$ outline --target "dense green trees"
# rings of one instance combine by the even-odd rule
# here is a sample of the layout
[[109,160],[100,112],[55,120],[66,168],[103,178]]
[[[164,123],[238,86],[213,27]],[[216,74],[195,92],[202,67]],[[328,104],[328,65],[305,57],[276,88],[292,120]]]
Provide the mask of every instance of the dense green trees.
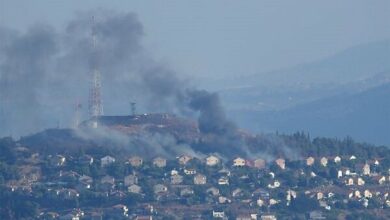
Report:
[[295,210],[294,211],[299,213],[303,213],[318,209],[319,205],[317,200],[314,198],[307,197],[306,195],[302,194],[298,196],[297,197],[297,198],[292,200],[292,202],[290,206],[289,206],[291,210]]
[[16,155],[16,149],[15,151],[16,145],[15,141],[11,138],[10,137],[6,137],[4,138],[0,138],[0,161],[5,162],[9,164],[14,164],[17,158]]
[[32,219],[37,216],[38,212],[39,205],[35,202],[34,203],[34,199],[30,196],[18,191],[12,192],[6,189],[1,187],[0,190],[0,219]]

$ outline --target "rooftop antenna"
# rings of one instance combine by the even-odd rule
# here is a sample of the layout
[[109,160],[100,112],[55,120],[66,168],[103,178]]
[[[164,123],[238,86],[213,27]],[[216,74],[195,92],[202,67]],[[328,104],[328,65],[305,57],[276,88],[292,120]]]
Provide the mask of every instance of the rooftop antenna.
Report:
[[130,102],[131,110],[132,117],[133,116],[137,115],[136,114],[136,102]]
[[[92,120],[92,127],[97,128],[98,126],[98,118],[103,115],[103,107],[101,95],[101,75],[98,66],[98,61],[94,55],[93,57],[92,64],[93,62],[92,71],[92,79],[90,91],[89,96],[89,111],[90,117]],[[95,18],[96,17],[92,16],[92,29],[91,33],[92,39],[93,52],[96,56],[97,53],[96,46],[96,33]]]

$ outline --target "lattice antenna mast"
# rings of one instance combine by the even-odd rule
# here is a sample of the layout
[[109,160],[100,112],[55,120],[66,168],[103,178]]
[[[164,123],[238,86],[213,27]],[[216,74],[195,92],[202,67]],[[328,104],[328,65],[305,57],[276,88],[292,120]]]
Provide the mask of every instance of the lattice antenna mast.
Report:
[[103,106],[101,94],[101,75],[98,66],[98,62],[96,44],[97,44],[96,33],[95,18],[93,15],[92,20],[92,33],[91,31],[93,48],[92,67],[92,78],[90,91],[89,98],[89,112],[91,119],[95,119],[95,125],[93,126],[97,127],[97,121],[98,117],[103,115]]

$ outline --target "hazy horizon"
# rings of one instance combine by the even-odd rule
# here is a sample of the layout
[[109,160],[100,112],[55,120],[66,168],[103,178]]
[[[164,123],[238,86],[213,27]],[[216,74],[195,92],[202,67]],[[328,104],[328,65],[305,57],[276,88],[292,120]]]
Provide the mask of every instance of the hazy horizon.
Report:
[[[103,82],[103,99],[106,115],[129,114],[129,101],[137,101],[140,112],[167,112],[187,114],[177,102],[186,89],[205,88],[213,92],[218,91],[222,96],[222,105],[227,108],[228,117],[240,118],[243,114],[256,118],[260,113],[285,110],[329,98],[361,93],[384,83],[390,68],[390,49],[388,44],[390,37],[390,2],[386,1],[337,1],[315,2],[304,0],[291,2],[275,1],[248,1],[244,2],[222,1],[202,1],[190,2],[176,1],[152,3],[147,1],[115,1],[109,3],[105,1],[37,1],[33,2],[0,0],[0,80],[2,87],[2,109],[5,122],[3,126],[10,130],[0,134],[22,135],[59,124],[63,127],[71,127],[73,119],[75,103],[83,103],[82,118],[87,118],[87,104],[91,56],[96,56],[89,49],[91,17],[95,16],[101,32],[99,36],[100,40],[99,56]],[[288,130],[311,129],[306,124],[297,129],[288,122],[278,122]],[[347,130],[336,134],[340,136],[350,135],[354,136],[354,132]],[[265,128],[262,124],[260,131],[278,130],[271,125]],[[237,125],[250,128],[246,122],[238,120]],[[330,135],[334,134],[313,130],[315,134]]]
[[325,58],[350,47],[366,43],[390,39],[390,16],[388,12],[390,5],[389,1],[376,1],[372,2],[360,1],[337,1],[315,2],[305,0],[291,2],[277,1],[248,1],[244,2],[206,1],[187,2],[177,1],[163,2],[133,1],[115,1],[110,3],[103,1],[36,1],[32,4],[25,1],[13,1],[1,0],[0,26],[26,31],[31,25],[42,23],[50,24],[55,28],[61,28],[78,13],[101,8],[122,12],[135,12],[144,28],[145,36],[142,43],[149,52],[158,60],[168,64],[181,74],[202,78],[213,77],[219,78],[225,76],[231,77],[269,72]]

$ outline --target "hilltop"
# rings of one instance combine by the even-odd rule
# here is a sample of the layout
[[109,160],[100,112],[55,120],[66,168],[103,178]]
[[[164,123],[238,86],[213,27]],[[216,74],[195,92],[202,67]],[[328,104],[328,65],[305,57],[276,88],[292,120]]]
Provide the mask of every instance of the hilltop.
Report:
[[[173,135],[176,139],[181,140],[188,140],[196,139],[199,135],[199,129],[197,123],[194,121],[186,118],[178,117],[176,115],[164,113],[156,113],[152,114],[131,115],[125,116],[101,116],[96,119],[99,125],[130,135],[136,135],[144,132],[155,133],[168,134]],[[80,126],[83,129],[88,129],[91,125],[92,120],[88,120],[83,122]]]
[[176,115],[157,113],[155,114],[148,114],[124,116],[101,116],[97,118],[98,128],[93,128],[91,123],[96,120],[87,120],[82,122],[79,127],[74,129],[66,128],[55,128],[49,129],[27,136],[20,138],[20,143],[36,150],[54,153],[63,152],[76,152],[81,149],[85,150],[98,147],[103,148],[109,148],[121,151],[135,153],[148,154],[147,150],[151,150],[153,155],[157,147],[171,147],[185,143],[194,143],[199,137],[200,133],[196,122],[192,120],[175,116]]
[[325,155],[329,156],[354,154],[359,156],[372,155],[370,156],[388,155],[389,149],[385,147],[379,147],[370,144],[354,142],[351,138],[340,139],[324,138],[311,138],[308,134],[299,132],[292,135],[278,134],[253,134],[238,129],[236,133],[226,136],[218,136],[214,134],[205,134],[200,132],[196,121],[190,119],[168,114],[159,114],[155,113],[131,116],[103,116],[98,118],[98,128],[89,127],[91,120],[84,121],[78,129],[48,129],[32,135],[21,138],[18,143],[39,152],[55,154],[73,154],[83,151],[99,151],[104,152],[111,151],[125,157],[131,155],[139,155],[146,158],[154,157],[159,155],[171,158],[185,154],[201,157],[205,155],[215,153],[228,159],[237,156],[242,156],[253,158],[260,156],[272,159],[281,156],[292,159],[296,159],[309,155]]

